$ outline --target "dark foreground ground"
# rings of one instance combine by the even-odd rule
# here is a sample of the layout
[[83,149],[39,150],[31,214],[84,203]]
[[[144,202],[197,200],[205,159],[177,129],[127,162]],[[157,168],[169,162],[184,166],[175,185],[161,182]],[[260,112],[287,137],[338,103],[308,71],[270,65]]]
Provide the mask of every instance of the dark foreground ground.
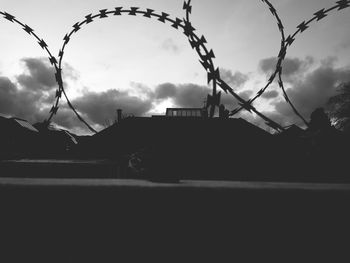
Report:
[[0,262],[152,262],[156,260],[163,262],[266,262],[272,261],[287,262],[348,262],[349,256],[350,193],[348,185],[258,183],[182,181],[176,184],[159,183],[140,180],[42,180],[1,178],[0,183],[1,233]]

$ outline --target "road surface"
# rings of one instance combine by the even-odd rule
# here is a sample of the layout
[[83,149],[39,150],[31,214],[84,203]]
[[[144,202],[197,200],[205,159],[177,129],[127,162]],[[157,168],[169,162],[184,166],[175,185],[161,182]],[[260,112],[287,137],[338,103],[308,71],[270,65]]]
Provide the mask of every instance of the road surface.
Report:
[[121,188],[144,188],[179,189],[192,189],[215,190],[281,190],[286,191],[290,190],[305,191],[337,191],[350,192],[350,184],[339,184],[317,183],[294,183],[272,182],[245,182],[223,181],[206,181],[182,180],[177,183],[153,182],[148,180],[126,179],[69,179],[65,178],[61,179],[53,178],[6,178],[2,177],[0,180],[0,186],[54,187],[84,187]]

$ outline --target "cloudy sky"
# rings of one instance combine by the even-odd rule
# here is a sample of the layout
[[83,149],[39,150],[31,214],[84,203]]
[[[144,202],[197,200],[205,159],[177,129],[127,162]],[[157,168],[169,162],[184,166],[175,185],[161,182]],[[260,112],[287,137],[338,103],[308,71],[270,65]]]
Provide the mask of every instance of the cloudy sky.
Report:
[[[167,24],[145,18],[125,15],[96,21],[74,35],[66,49],[63,68],[67,93],[78,111],[99,131],[114,117],[116,108],[122,108],[125,113],[141,116],[164,113],[168,106],[187,107],[200,107],[209,91],[206,81],[206,74],[184,35]],[[280,35],[275,20],[261,0],[193,0],[192,22],[198,35],[205,35],[209,48],[213,49],[216,56],[215,63],[220,68],[222,77],[246,99],[264,86],[267,78],[275,64],[280,45]],[[325,19],[315,24],[297,39],[289,51],[285,64],[284,80],[291,98],[306,119],[315,108],[325,106],[328,98],[334,94],[339,83],[350,81],[350,8],[339,12],[334,12]],[[51,107],[56,86],[52,69],[44,52],[35,41],[17,25],[2,18],[0,22],[0,114],[4,116],[15,116],[24,118],[32,122],[43,121],[48,115],[48,107]],[[31,26],[40,37],[45,39],[55,57],[63,43],[63,38],[76,22],[83,20],[86,15],[106,9],[122,6],[126,7],[137,6],[143,9],[151,8],[159,12],[167,12],[173,17],[184,18],[183,0],[26,0],[1,0],[0,10],[10,13],[22,22]],[[334,0],[271,0],[284,23],[286,35],[294,33],[296,26],[320,9],[334,6]],[[283,125],[301,122],[292,113],[275,85],[256,103],[256,107]],[[83,133],[87,131],[62,100],[60,110],[53,122],[76,132]],[[237,104],[231,97],[225,96],[223,101],[229,109],[234,109]],[[259,120],[247,113],[241,116],[259,125]]]

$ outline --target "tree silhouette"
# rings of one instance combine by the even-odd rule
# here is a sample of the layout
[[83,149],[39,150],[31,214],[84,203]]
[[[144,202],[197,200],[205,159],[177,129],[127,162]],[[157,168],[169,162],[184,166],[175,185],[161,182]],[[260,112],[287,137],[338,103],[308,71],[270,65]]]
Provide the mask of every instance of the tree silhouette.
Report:
[[349,82],[341,84],[338,88],[338,94],[330,98],[328,102],[328,109],[329,115],[337,128],[344,131],[350,132],[350,82]]
[[312,112],[311,116],[311,120],[309,124],[309,129],[312,131],[326,130],[332,127],[331,123],[328,116],[325,112],[323,108],[319,108]]

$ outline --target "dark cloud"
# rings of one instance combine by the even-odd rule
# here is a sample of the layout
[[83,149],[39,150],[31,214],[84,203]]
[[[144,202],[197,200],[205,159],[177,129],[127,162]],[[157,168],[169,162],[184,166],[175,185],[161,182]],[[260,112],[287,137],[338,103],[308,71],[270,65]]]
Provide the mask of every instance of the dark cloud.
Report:
[[220,69],[220,75],[222,79],[234,89],[240,88],[249,80],[249,76],[238,71],[233,74],[232,70]]
[[274,99],[278,97],[279,96],[279,92],[275,90],[271,90],[273,91],[268,91],[264,93],[261,97],[265,99]]
[[[57,88],[54,73],[55,73],[54,69],[47,60],[47,58],[24,58],[22,60],[24,68],[24,73],[18,75],[12,80],[4,76],[0,76],[0,114],[9,117],[17,117],[25,119],[32,123],[41,122],[49,117],[49,112],[55,100],[55,93]],[[71,110],[67,106],[63,106],[65,100],[61,100],[61,103],[58,115],[54,119],[56,123],[63,127],[82,130],[80,131],[86,130],[86,127],[79,121]],[[78,78],[77,72],[70,66],[66,64],[65,67],[65,79],[69,78],[74,80]],[[84,117],[88,117],[86,114],[82,113]]]
[[53,67],[52,67],[42,59],[32,58],[25,58],[21,60],[23,61],[25,67],[28,71],[28,73],[22,74],[17,76],[17,80],[21,86],[23,86],[32,91],[39,91],[39,92],[52,90],[56,85],[55,75],[55,71]]
[[174,102],[177,106],[182,107],[202,107],[204,104],[204,102],[209,94],[211,93],[211,89],[210,89],[206,86],[201,86],[194,84],[184,84],[182,85],[178,85],[176,97],[174,98]]
[[[285,79],[286,77],[286,81],[289,81],[291,77],[292,77],[301,72],[306,70],[314,63],[314,59],[311,57],[307,57],[303,60],[304,59],[294,58],[286,58],[283,63],[283,75]],[[259,64],[259,68],[263,73],[270,74],[275,71],[276,66],[277,62],[277,58],[273,57],[269,58],[267,58],[260,61]]]
[[[291,100],[296,107],[307,120],[314,109],[321,107],[326,107],[328,101],[330,97],[336,94],[336,91],[339,84],[350,80],[350,67],[336,68],[334,65],[334,59],[329,59],[321,62],[320,66],[297,78],[290,84],[292,87],[286,90]],[[300,123],[300,120],[295,115],[290,108],[289,105],[281,101],[275,103],[276,113],[283,117],[289,123]]]
[[37,92],[32,92],[26,89],[19,89],[16,84],[12,82],[8,78],[4,77],[0,77],[0,114],[7,116],[14,116],[25,119],[33,123],[36,122],[41,121],[48,116],[48,111],[45,111],[45,109],[42,109],[40,101],[43,99],[43,95]]
[[143,116],[152,109],[152,101],[150,98],[143,100],[135,96],[131,96],[128,92],[123,92],[115,90],[110,90],[98,93],[96,92],[87,92],[80,97],[73,100],[72,103],[76,108],[79,112],[86,116],[90,121],[96,124],[104,125],[107,120],[115,119],[117,109],[123,109],[124,113],[132,114],[136,116]]
[[[212,90],[207,86],[202,86],[194,84],[185,84],[177,85],[170,83],[165,83],[160,85],[156,88],[154,93],[154,97],[159,100],[168,99],[172,99],[174,103],[177,107],[203,107],[204,102],[207,98],[208,94],[212,94]],[[221,103],[225,105],[225,107],[229,109],[233,109],[239,106],[238,102],[231,94],[227,94],[222,91],[221,99]],[[246,100],[247,100],[255,93],[251,90],[246,90],[237,94]]]
[[179,107],[201,107],[203,106],[208,94],[212,91],[206,86],[202,86],[194,84],[183,84],[177,85],[170,83],[162,83],[155,89],[154,96],[157,99],[172,99],[175,105]]
[[[337,58],[330,57],[320,62],[320,65],[314,65],[314,58],[308,57],[304,59],[290,59],[286,61],[286,74],[283,79],[287,79],[287,92],[291,100],[301,114],[308,120],[312,112],[317,108],[321,107],[326,108],[329,98],[336,94],[339,84],[350,81],[350,67],[336,67]],[[275,111],[271,112],[264,112],[262,113],[283,126],[287,126],[293,124],[303,126],[303,123],[295,114],[287,103],[283,100],[276,100],[270,104],[275,107]],[[260,118],[254,115],[242,111],[240,116],[260,127],[266,128],[264,121]],[[265,73],[274,69],[275,63],[274,59],[266,59],[260,63],[260,67]],[[266,99],[274,99],[279,95],[279,91],[273,90],[265,93],[262,97]]]
[[[140,83],[131,83],[135,94],[124,91],[110,90],[103,92],[86,92],[71,102],[81,114],[85,118],[95,127],[103,128],[107,121],[114,120],[116,116],[116,110],[120,108],[127,114],[132,114],[136,116],[143,116],[148,114],[153,110],[155,105],[170,98],[177,107],[202,107],[207,97],[211,92],[211,88],[194,84],[181,84],[165,83],[158,85],[154,91]],[[56,87],[53,70],[50,64],[41,59],[31,59],[23,60],[26,69],[25,73],[19,75],[13,80],[0,75],[0,114],[23,118],[33,123],[44,120],[47,116],[53,101],[54,94]],[[319,107],[325,107],[329,98],[335,94],[337,86],[341,83],[350,81],[350,67],[337,68],[335,59],[331,58],[321,61],[320,65],[311,67],[313,59],[307,58],[303,59],[291,59],[286,61],[286,75],[290,77],[286,87],[291,100],[304,116],[308,118],[313,110]],[[270,102],[276,108],[274,113],[264,113],[283,125],[295,123],[300,124],[300,121],[284,101]],[[69,129],[82,131],[86,129],[67,106],[62,105],[54,121],[58,124]],[[231,110],[239,106],[236,100],[231,96],[223,92],[221,101],[227,108]],[[264,126],[263,122],[258,118],[243,111],[239,116],[243,117],[260,126]],[[276,98],[280,92],[273,90],[263,94],[265,99]],[[247,101],[253,94],[252,90],[245,90],[238,94]],[[238,83],[244,83],[246,78],[242,77],[240,82],[234,76],[240,74],[225,73]],[[268,59],[262,62],[262,69],[268,70],[268,64],[274,64]]]
[[[14,80],[10,80],[8,77],[0,76],[0,114],[7,116],[14,116],[25,119],[32,123],[42,121],[48,117],[50,108],[53,103],[55,88],[55,82],[53,69],[49,63],[45,63],[46,59],[36,58],[27,58],[23,60],[26,72],[26,73],[16,76]],[[53,99],[48,103],[49,98]]]
[[169,83],[165,83],[158,86],[155,91],[155,98],[158,99],[165,99],[172,98],[176,97],[177,93],[177,87],[175,84]]

